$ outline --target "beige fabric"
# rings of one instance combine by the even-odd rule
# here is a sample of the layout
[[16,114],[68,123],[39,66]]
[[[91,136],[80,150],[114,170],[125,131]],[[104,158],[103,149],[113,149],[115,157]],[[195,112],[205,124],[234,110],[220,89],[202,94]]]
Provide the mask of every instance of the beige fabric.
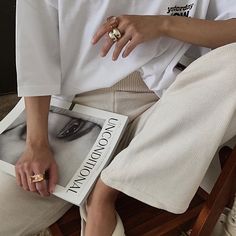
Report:
[[11,177],[0,172],[0,217],[1,221],[0,232],[0,236],[30,236],[36,233],[45,228],[57,220],[61,216],[70,208],[70,204],[66,203],[66,202],[55,197],[42,198],[38,195],[34,193],[25,192],[16,185],[15,178]]
[[185,211],[199,186],[218,147],[236,134],[236,64],[235,60],[236,50],[236,43],[214,50],[191,64],[187,69],[178,76],[176,80],[159,101],[148,110],[135,120],[133,125],[129,131],[134,137],[128,147],[117,155],[110,165],[103,171],[101,176],[103,181],[108,185],[152,206],[176,213],[181,213]]
[[122,80],[117,83],[113,86],[109,88],[100,89],[100,91],[108,92],[109,91],[118,91],[135,92],[151,92],[143,81],[138,71],[135,71]]
[[[236,118],[235,109],[236,95],[235,91],[236,83],[236,68],[235,63],[236,43],[216,50],[200,59],[191,65],[182,73],[178,77],[176,81],[167,91],[160,100],[154,94],[149,92],[101,91],[90,92],[76,97],[75,101],[87,105],[128,115],[130,119],[130,125],[121,143],[125,146],[132,140],[128,147],[118,154],[111,164],[102,172],[102,178],[105,183],[122,191],[131,196],[156,207],[179,213],[184,211],[201,181],[218,146],[224,141],[236,134]],[[47,227],[63,215],[63,214],[71,205],[54,197],[42,198],[35,194],[26,192],[17,187],[14,179],[0,172],[0,217],[1,221],[0,236],[24,236],[33,234]]]

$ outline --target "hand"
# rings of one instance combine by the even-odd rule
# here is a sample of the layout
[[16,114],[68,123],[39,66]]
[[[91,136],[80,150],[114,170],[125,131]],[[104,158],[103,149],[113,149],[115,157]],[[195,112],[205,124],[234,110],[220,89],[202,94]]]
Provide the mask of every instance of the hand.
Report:
[[[16,172],[16,180],[18,185],[22,187],[25,191],[38,192],[42,196],[49,196],[54,190],[56,184],[58,180],[58,176],[57,165],[54,159],[52,152],[48,146],[33,147],[27,146],[25,152],[21,156],[16,164],[15,170]],[[32,183],[30,177],[35,174],[45,174],[46,170],[48,172],[49,178],[48,180],[44,180],[36,183]]]
[[[121,33],[122,37],[117,41],[114,50],[112,59],[116,61],[120,54],[123,49],[122,57],[127,57],[132,51],[136,46],[146,41],[153,40],[151,39],[157,38],[163,35],[164,17],[162,16],[153,16],[129,15],[126,15],[117,17],[119,23],[117,28]],[[102,47],[101,52],[101,56],[106,56],[109,51],[114,43],[109,37],[108,34],[111,30],[109,22],[106,22],[99,28],[93,37],[92,42],[95,45],[104,35],[105,41]]]

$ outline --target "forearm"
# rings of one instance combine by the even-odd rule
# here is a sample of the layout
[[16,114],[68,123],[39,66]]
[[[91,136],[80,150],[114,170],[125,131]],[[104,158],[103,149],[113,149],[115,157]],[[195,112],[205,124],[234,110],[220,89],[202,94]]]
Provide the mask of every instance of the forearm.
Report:
[[176,39],[181,41],[200,46],[211,48],[216,48],[224,45],[229,43],[236,42],[236,19],[223,20],[217,21],[206,20],[191,18],[175,16],[161,16],[163,24],[163,36],[165,36]]
[[28,146],[35,146],[48,145],[48,119],[50,100],[51,96],[42,96],[38,97],[25,97],[26,110],[27,120],[27,137],[26,141]]
[[[40,96],[38,97],[25,97],[26,110],[27,120],[27,131],[26,148],[20,157],[16,164],[16,176],[17,184],[27,191],[38,192],[42,196],[49,196],[54,190],[58,179],[57,170],[57,165],[53,156],[53,154],[49,147],[48,136],[48,119],[50,100],[51,96]],[[47,171],[49,177],[47,181],[43,180],[38,181],[35,183],[29,180],[36,174],[40,174],[44,175]]]

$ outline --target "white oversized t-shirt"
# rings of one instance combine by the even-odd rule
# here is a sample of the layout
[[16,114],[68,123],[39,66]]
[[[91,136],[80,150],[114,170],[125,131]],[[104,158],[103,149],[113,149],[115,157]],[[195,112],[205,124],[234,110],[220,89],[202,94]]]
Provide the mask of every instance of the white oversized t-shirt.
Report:
[[17,0],[16,49],[16,59],[19,96],[61,95],[70,96],[84,92],[111,86],[135,70],[139,70],[146,85],[159,96],[167,89],[177,76],[175,66],[191,45],[173,39],[162,37],[140,45],[125,59],[121,57],[115,62],[111,59],[113,50],[103,59],[99,54],[103,40],[95,45],[91,44],[92,36],[109,15],[117,16],[126,14],[145,15],[176,15],[214,20],[227,19],[236,17],[236,0],[230,0],[118,0]]

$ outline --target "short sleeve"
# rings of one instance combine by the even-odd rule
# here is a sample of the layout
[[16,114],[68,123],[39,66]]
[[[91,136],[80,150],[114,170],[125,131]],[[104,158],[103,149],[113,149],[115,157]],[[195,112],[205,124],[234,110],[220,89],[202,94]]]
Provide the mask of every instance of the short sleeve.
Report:
[[16,67],[17,71],[18,93],[19,96],[34,96],[53,95],[60,94],[61,80],[59,35],[58,18],[58,10],[52,3],[45,0],[17,0],[16,15]]
[[210,0],[210,2],[208,10],[207,19],[212,20],[224,20],[232,18],[236,18],[236,1],[234,0]]

